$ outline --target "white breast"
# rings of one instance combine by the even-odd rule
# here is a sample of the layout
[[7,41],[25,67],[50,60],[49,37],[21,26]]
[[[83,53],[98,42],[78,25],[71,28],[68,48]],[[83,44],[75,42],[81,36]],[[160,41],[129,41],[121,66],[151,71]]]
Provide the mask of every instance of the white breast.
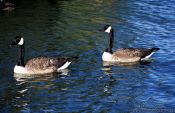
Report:
[[67,68],[71,63],[72,62],[66,62],[64,65],[57,69],[57,71],[59,71]]
[[104,52],[102,56],[102,60],[105,61],[113,61],[113,55],[107,52]]
[[23,74],[27,73],[27,69],[26,71],[25,67],[21,66],[15,65],[14,69],[14,73],[18,73]]

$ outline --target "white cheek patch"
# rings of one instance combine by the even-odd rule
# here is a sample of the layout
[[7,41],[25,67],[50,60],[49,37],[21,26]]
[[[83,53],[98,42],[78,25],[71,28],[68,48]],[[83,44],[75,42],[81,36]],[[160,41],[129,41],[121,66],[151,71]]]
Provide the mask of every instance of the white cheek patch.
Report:
[[112,27],[110,25],[105,31],[106,33],[110,33]]
[[24,39],[22,37],[20,41],[18,44],[19,45],[23,45],[24,43]]

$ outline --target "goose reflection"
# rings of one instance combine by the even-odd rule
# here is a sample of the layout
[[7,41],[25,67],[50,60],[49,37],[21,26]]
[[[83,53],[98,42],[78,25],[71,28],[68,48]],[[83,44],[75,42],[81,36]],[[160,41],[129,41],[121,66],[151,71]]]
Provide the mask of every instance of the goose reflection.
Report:
[[[62,70],[62,72],[60,73],[53,73],[41,75],[32,75],[16,74],[15,72],[14,77],[17,83],[15,83],[17,87],[16,94],[14,98],[16,103],[15,104],[16,108],[18,108],[22,110],[28,109],[28,105],[30,105],[31,101],[39,101],[43,102],[44,101],[49,101],[45,99],[50,99],[48,98],[44,98],[47,97],[49,94],[49,96],[53,93],[56,93],[61,90],[66,90],[68,89],[67,82],[61,80],[69,75],[68,74],[69,70],[67,68],[66,70]],[[42,94],[42,98],[41,96]],[[52,93],[51,92],[52,90]]]
[[35,82],[48,81],[54,80],[54,78],[58,75],[60,76],[58,77],[68,76],[69,70],[67,69],[63,69],[65,70],[62,70],[58,73],[54,73],[42,74],[38,75],[37,73],[37,75],[33,74],[35,75],[23,74],[14,73],[14,78],[17,80],[15,81],[22,82],[30,82],[28,81],[33,82],[31,81]]
[[[145,66],[148,65],[152,62],[151,61],[139,62],[123,63],[113,62],[109,62],[103,61],[103,65],[102,69],[105,77],[108,77],[107,82],[105,84],[103,89],[105,94],[109,95],[109,96],[113,95],[113,91],[112,90],[114,86],[115,88],[116,83],[117,85],[119,81],[126,80],[127,82],[128,78],[126,77],[120,76],[121,74],[130,73],[132,69],[136,69],[136,70],[141,68],[141,71],[142,69],[147,71],[147,67],[146,69]],[[116,70],[112,67],[116,67],[119,68],[118,71],[114,71]],[[126,73],[125,70],[128,70]],[[146,71],[143,71],[143,73],[144,72]],[[123,70],[124,68],[124,72]]]
[[104,85],[103,91],[106,95],[111,96],[112,94],[112,88],[114,85],[115,83],[116,85],[117,79],[114,78],[112,72],[112,64],[108,64],[107,62],[103,62],[103,68],[102,69],[104,72],[105,77],[108,77],[108,80]]
[[108,94],[106,95],[111,96],[112,94],[112,87],[116,84],[117,80],[118,79],[116,79],[110,74],[108,74],[109,79],[104,85],[104,89],[103,89],[105,94]]
[[109,70],[110,70],[112,66],[118,66],[130,68],[136,67],[140,65],[147,65],[151,63],[152,61],[153,63],[153,59],[150,59],[145,61],[139,62],[131,62],[125,63],[115,62],[111,62],[103,61],[103,66],[105,71],[106,69]]

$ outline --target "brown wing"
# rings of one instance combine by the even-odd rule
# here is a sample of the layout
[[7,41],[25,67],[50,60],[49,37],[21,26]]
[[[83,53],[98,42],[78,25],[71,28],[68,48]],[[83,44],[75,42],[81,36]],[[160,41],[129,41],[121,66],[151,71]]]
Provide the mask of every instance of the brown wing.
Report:
[[55,70],[60,67],[65,63],[66,63],[67,59],[68,58],[58,58],[44,57],[38,57],[36,58],[31,59],[26,63],[25,67],[29,70],[42,70],[51,69]]
[[128,58],[133,57],[138,57],[143,58],[148,55],[151,54],[152,50],[151,49],[139,48],[123,48],[119,49],[115,52],[113,54],[118,57]]

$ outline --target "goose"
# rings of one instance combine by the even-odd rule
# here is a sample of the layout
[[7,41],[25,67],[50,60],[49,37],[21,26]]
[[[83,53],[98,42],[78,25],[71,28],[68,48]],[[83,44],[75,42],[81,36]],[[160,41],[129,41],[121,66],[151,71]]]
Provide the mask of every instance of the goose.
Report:
[[20,53],[17,64],[15,65],[14,69],[14,73],[21,74],[44,74],[49,73],[60,72],[60,71],[65,69],[70,65],[72,61],[78,58],[79,57],[38,57],[30,59],[25,65],[24,60],[25,45],[24,41],[25,42],[23,37],[21,36],[16,36],[14,40],[14,42],[13,40],[10,46],[11,46],[11,47],[15,45],[18,45],[20,48]]
[[114,29],[109,25],[105,25],[103,31],[104,32],[108,33],[109,35],[109,44],[108,46],[104,52],[102,56],[102,60],[104,61],[113,62],[128,63],[131,62],[138,62],[148,60],[155,52],[159,50],[159,48],[148,48],[150,49],[146,48],[121,48],[119,49],[114,52],[112,51],[114,39]]

